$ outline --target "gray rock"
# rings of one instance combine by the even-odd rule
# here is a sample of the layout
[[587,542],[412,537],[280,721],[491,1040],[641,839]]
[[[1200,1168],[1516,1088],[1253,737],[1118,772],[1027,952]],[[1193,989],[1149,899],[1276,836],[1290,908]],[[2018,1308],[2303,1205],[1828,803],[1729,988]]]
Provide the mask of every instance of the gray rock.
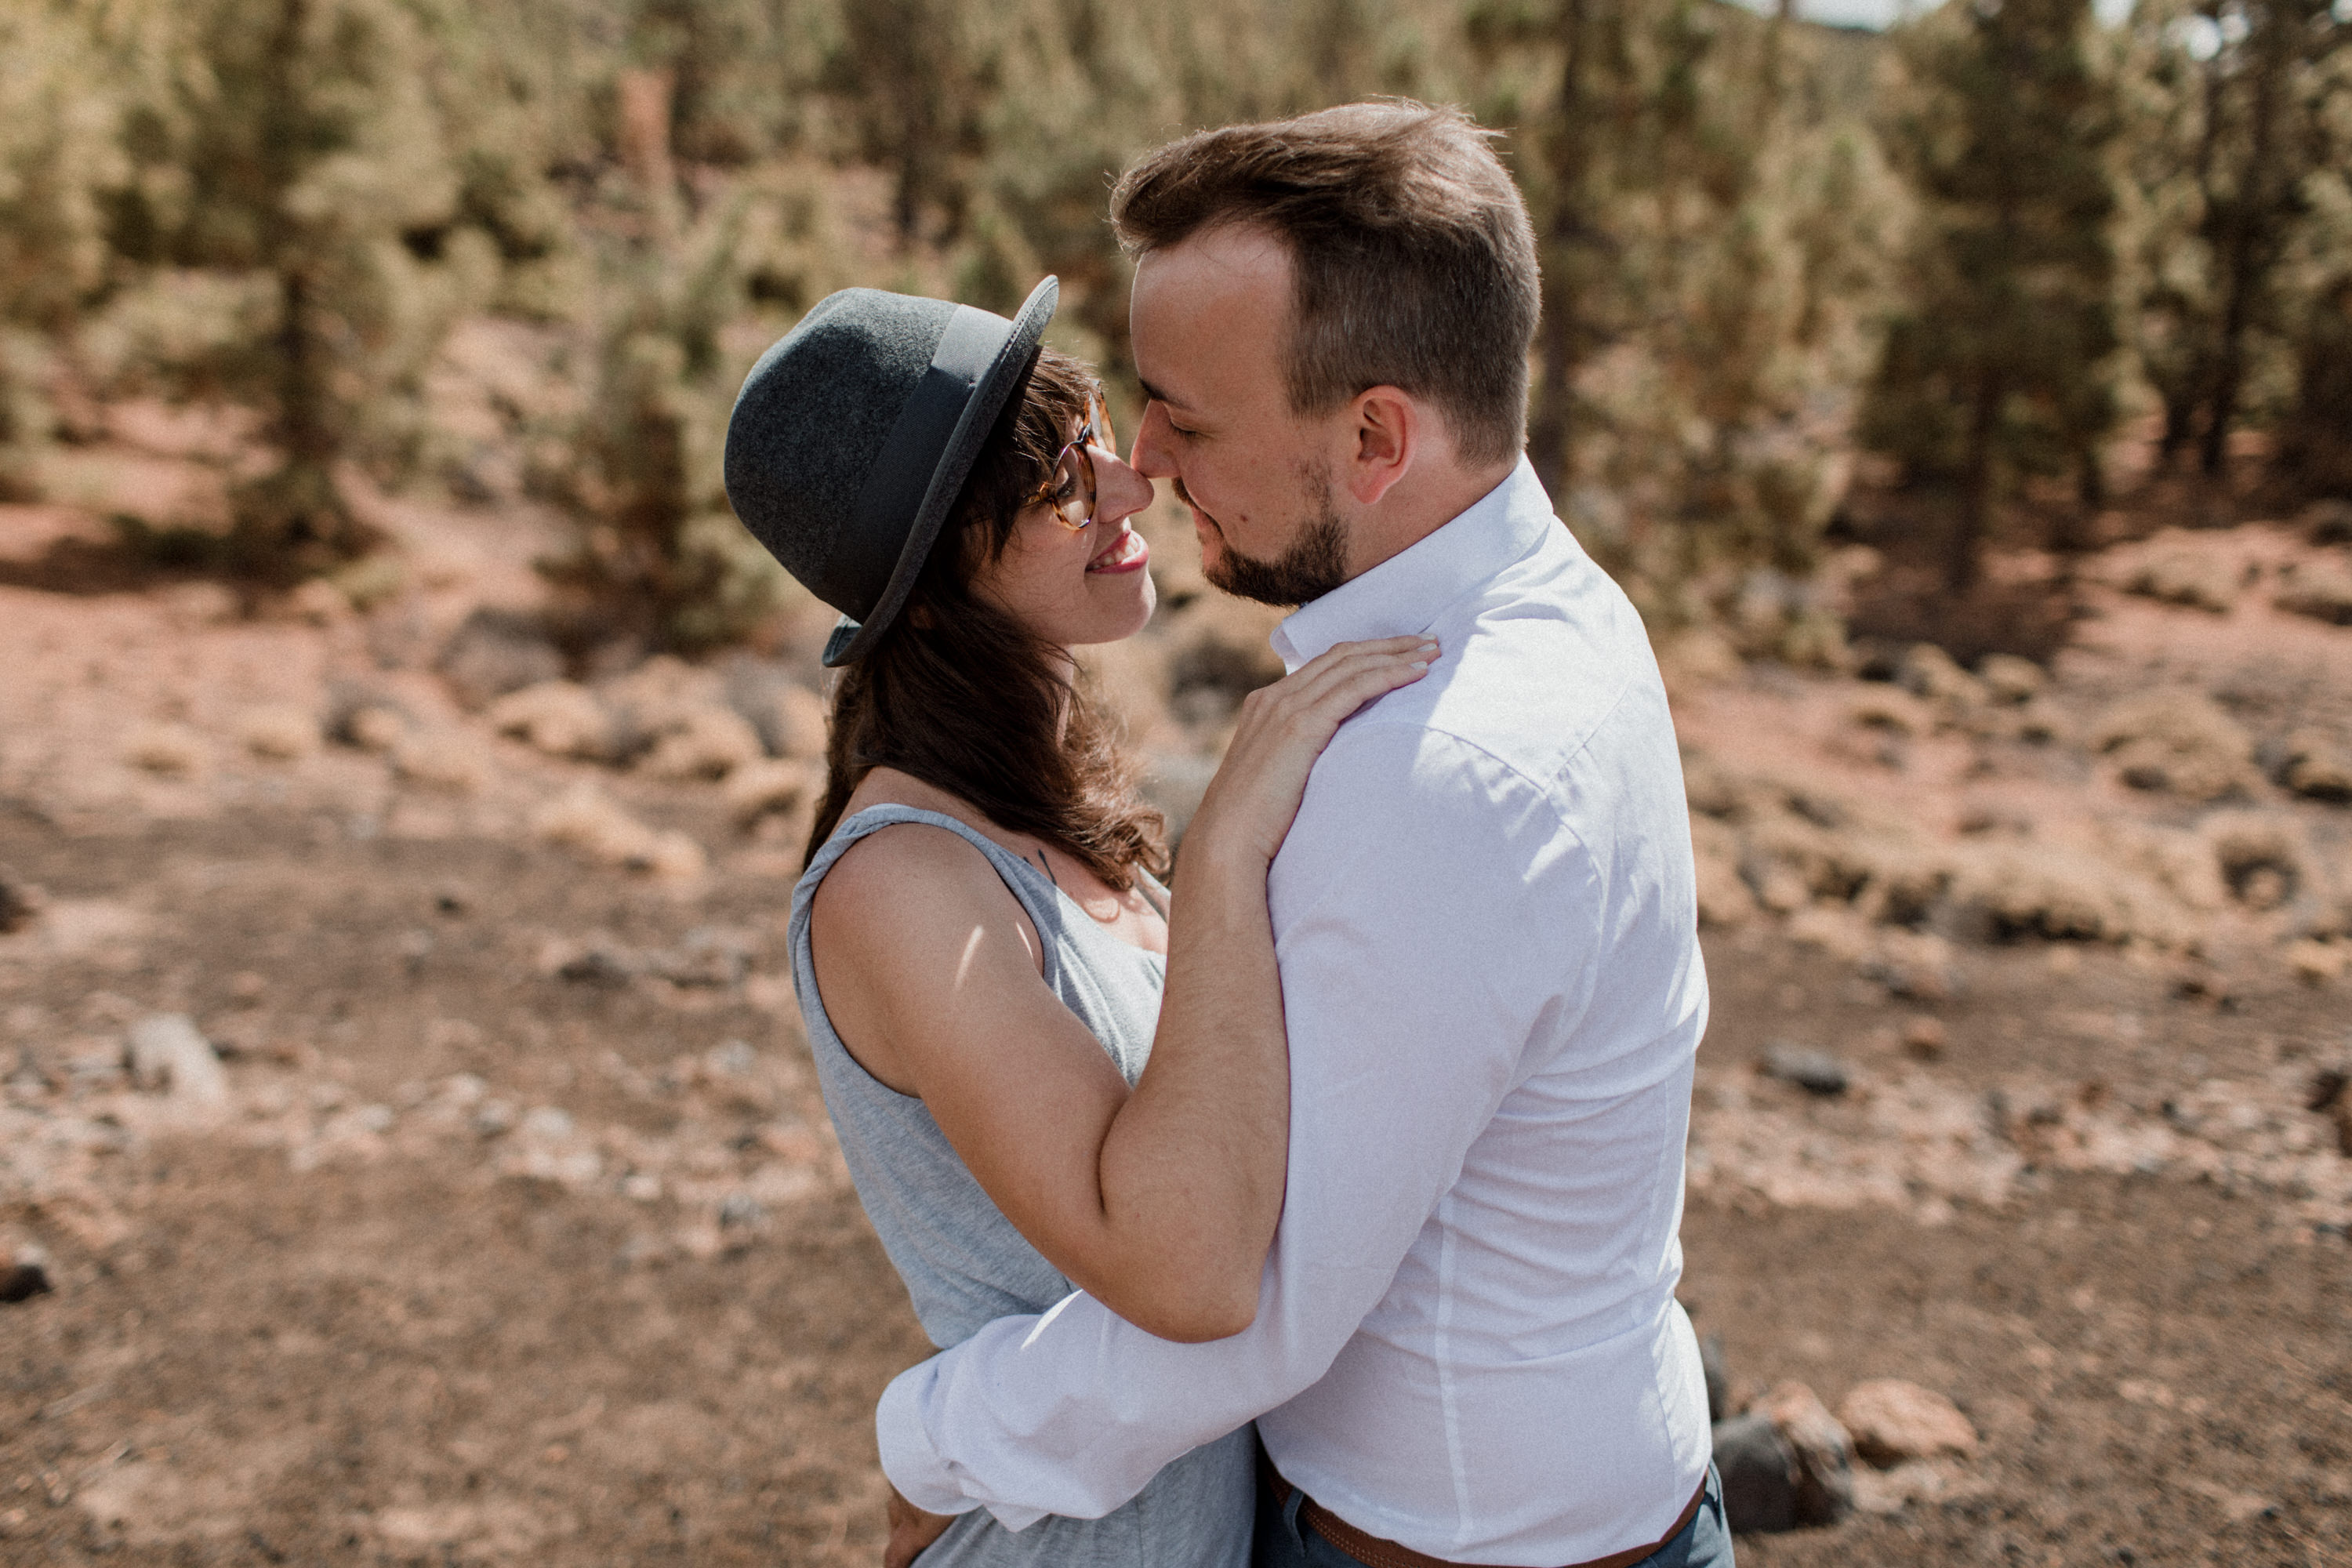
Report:
[[1795,1453],[1764,1414],[1749,1412],[1717,1422],[1713,1426],[1714,1460],[1720,1477],[1727,1522],[1736,1533],[1769,1533],[1790,1531],[1799,1525],[1798,1497],[1801,1479]]
[[1850,1085],[1850,1072],[1844,1062],[1822,1051],[1782,1042],[1769,1045],[1759,1063],[1759,1069],[1765,1076],[1789,1082],[1818,1096],[1832,1097],[1843,1094]]
[[134,1079],[142,1089],[168,1091],[173,1103],[198,1110],[213,1110],[226,1105],[229,1086],[216,1053],[186,1016],[176,1014],[150,1015],[131,1026],[127,1061]]
[[715,928],[698,928],[688,932],[677,950],[646,954],[645,968],[680,987],[730,989],[741,984],[750,965],[749,945],[740,933]]
[[462,703],[478,708],[505,694],[563,676],[563,656],[536,619],[512,611],[483,608],[475,610],[452,635],[436,661],[436,668]]
[[2324,546],[2352,543],[2352,503],[2341,500],[2324,500],[2308,509],[2300,520],[2307,540],[2313,544]]
[[625,987],[638,971],[640,963],[635,955],[622,949],[602,943],[593,945],[562,963],[555,972],[558,978],[570,983],[603,988]]
[[44,1268],[38,1263],[24,1262],[0,1268],[0,1305],[18,1304],[51,1291],[53,1288]]

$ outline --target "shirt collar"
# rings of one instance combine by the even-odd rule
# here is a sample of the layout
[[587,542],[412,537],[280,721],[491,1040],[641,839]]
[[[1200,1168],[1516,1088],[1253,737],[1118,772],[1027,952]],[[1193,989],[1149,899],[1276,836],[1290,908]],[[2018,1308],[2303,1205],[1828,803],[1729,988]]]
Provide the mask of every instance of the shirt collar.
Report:
[[1477,502],[1412,545],[1294,612],[1275,629],[1269,642],[1288,669],[1294,670],[1338,643],[1428,632],[1442,610],[1529,552],[1558,522],[1548,497],[1529,461],[1523,456],[1512,473]]

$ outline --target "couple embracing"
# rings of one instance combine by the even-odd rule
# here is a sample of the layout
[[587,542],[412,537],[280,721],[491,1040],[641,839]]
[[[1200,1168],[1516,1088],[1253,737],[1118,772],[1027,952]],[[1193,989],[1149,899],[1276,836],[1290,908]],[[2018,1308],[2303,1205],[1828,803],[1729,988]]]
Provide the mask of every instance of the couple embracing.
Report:
[[[858,289],[823,300],[750,374],[728,432],[727,485],[740,516],[795,576],[845,616],[824,655],[836,669],[827,784],[791,915],[795,978],[818,1073],[858,1193],[939,1352],[890,1384],[877,1415],[882,1465],[894,1487],[889,1564],[1196,1567],[1730,1564],[1696,1342],[1675,1297],[1691,1068],[1706,1007],[1682,784],[1664,690],[1635,612],[1571,539],[1520,450],[1539,279],[1525,206],[1484,133],[1454,111],[1381,103],[1196,134],[1148,155],[1116,188],[1111,220],[1136,262],[1131,345],[1148,404],[1123,459],[1087,368],[1041,342],[1056,298],[1049,278],[1013,318]],[[1289,675],[1244,701],[1225,759],[1187,830],[1173,892],[1157,819],[1076,679],[1071,648],[1133,636],[1154,607],[1138,514],[1162,478],[1191,510],[1212,584],[1294,610],[1273,638]]]

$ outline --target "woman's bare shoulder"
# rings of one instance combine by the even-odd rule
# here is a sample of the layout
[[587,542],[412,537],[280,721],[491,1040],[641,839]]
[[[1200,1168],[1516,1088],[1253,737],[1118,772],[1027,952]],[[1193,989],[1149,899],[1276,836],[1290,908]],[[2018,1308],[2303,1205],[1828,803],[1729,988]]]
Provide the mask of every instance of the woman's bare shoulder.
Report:
[[979,929],[1011,924],[1033,955],[1040,951],[1034,927],[982,850],[948,827],[919,822],[900,822],[876,828],[843,853],[814,892],[810,917],[816,933],[836,950],[859,953],[887,970],[955,959],[954,952]]
[[982,850],[944,826],[901,821],[873,829],[841,854],[816,890],[814,906],[821,919],[824,912],[870,909],[902,915],[922,906],[962,902],[975,893],[1008,894]]

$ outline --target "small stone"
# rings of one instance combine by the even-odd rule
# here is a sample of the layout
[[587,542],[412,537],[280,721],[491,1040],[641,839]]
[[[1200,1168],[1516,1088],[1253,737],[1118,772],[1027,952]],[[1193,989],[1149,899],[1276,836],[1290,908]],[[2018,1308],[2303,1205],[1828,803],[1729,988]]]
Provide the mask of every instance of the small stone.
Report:
[[403,739],[394,749],[394,772],[402,781],[415,786],[453,795],[470,795],[481,791],[491,773],[488,760],[469,740],[455,732],[418,734]]
[[688,880],[701,875],[708,862],[698,844],[679,831],[656,831],[634,818],[593,785],[583,784],[544,805],[533,818],[533,830],[542,840],[571,848],[592,859],[650,874],[658,879]]
[[520,1130],[524,1135],[547,1142],[562,1142],[571,1137],[574,1130],[573,1121],[568,1113],[557,1107],[542,1106],[531,1109],[522,1119]]
[[1912,1461],[1883,1472],[1865,1468],[1854,1475],[1856,1511],[1882,1515],[1897,1515],[1915,1503],[1934,1500],[1948,1490],[1951,1481],[1945,1465],[1930,1461]]
[[709,707],[685,710],[638,764],[639,770],[656,778],[677,781],[722,779],[765,758],[760,735],[742,716],[730,709]]
[[2325,500],[2315,504],[2298,520],[2307,541],[2315,545],[2326,546],[2352,543],[2352,501]]
[[168,777],[184,777],[201,771],[206,757],[203,740],[184,725],[169,723],[145,725],[132,731],[124,743],[123,759],[142,771]]
[[1993,700],[2005,705],[2023,705],[2040,694],[2047,685],[2046,677],[2039,665],[2017,656],[1995,653],[1985,657],[1980,662],[1977,672]]
[[1954,708],[1972,708],[1983,705],[1988,694],[1982,682],[1958,664],[1942,647],[1925,642],[1916,644],[1903,656],[1897,669],[1897,682],[1918,698]]
[[1901,1039],[1905,1053],[1916,1060],[1931,1061],[1942,1058],[1948,1043],[1947,1031],[1941,1021],[1929,1016],[1918,1016],[1906,1020],[1902,1027]]
[[185,1015],[159,1014],[142,1018],[130,1028],[129,1064],[135,1081],[149,1090],[167,1089],[174,1104],[199,1110],[216,1110],[229,1098],[227,1081],[216,1053]]
[[812,764],[797,761],[771,759],[752,762],[734,769],[726,778],[725,797],[729,810],[739,825],[749,827],[769,815],[789,815],[804,802],[812,800],[824,783],[822,775]]
[[389,753],[409,734],[409,719],[390,703],[365,703],[348,711],[334,728],[334,738],[347,745],[354,745],[364,752]]
[[2332,804],[2352,804],[2352,754],[2319,730],[2305,729],[2292,732],[2266,753],[2272,777],[2280,786],[2298,795]]
[[622,950],[603,944],[596,944],[564,961],[555,971],[556,977],[569,983],[609,989],[625,986],[639,969],[639,964],[634,956]]
[[2280,609],[2337,626],[2352,626],[2352,570],[2334,561],[2324,561],[2293,571],[2293,575],[2285,577],[2273,601]]
[[1777,1384],[1754,1407],[1769,1418],[1795,1456],[1799,1473],[1796,1501],[1798,1522],[1809,1525],[1832,1524],[1853,1511],[1852,1443],[1843,1426],[1806,1384],[1792,1381]]
[[2160,551],[2143,561],[2124,581],[2124,591],[2168,604],[2224,616],[2237,604],[2242,578],[2236,564],[2208,551],[2186,546]]
[[516,737],[550,756],[603,761],[611,759],[617,748],[614,719],[595,694],[571,680],[552,680],[528,687],[499,699],[488,710],[488,721],[496,731]]
[[348,618],[352,609],[351,599],[333,584],[322,578],[310,578],[299,585],[287,596],[287,608],[295,618],[317,626],[330,626]]
[[436,665],[461,702],[473,709],[481,707],[504,695],[562,677],[563,657],[542,626],[532,617],[509,610],[484,608],[474,611],[451,637]]
[[0,1305],[20,1304],[40,1295],[51,1293],[54,1289],[45,1269],[37,1263],[17,1262],[0,1268]]
[[1850,1085],[1850,1073],[1844,1063],[1824,1052],[1783,1042],[1769,1046],[1758,1067],[1762,1075],[1793,1084],[1811,1094],[1824,1098],[1843,1095]]
[[740,984],[749,968],[750,955],[746,943],[734,933],[711,928],[699,928],[688,933],[677,951],[647,954],[646,968],[678,987],[728,989]]
[[1855,1385],[1841,1403],[1836,1415],[1849,1433],[1856,1454],[1876,1468],[1888,1468],[1906,1461],[1948,1455],[1963,1458],[1975,1454],[1979,1439],[1971,1423],[1948,1398],[1914,1383],[1892,1378],[1869,1380]]
[[11,934],[28,927],[38,915],[46,901],[42,890],[26,881],[8,867],[0,866],[0,935]]
[[319,723],[307,712],[283,706],[260,708],[247,712],[238,722],[238,734],[243,746],[252,755],[268,761],[297,762],[317,751],[320,738]]

